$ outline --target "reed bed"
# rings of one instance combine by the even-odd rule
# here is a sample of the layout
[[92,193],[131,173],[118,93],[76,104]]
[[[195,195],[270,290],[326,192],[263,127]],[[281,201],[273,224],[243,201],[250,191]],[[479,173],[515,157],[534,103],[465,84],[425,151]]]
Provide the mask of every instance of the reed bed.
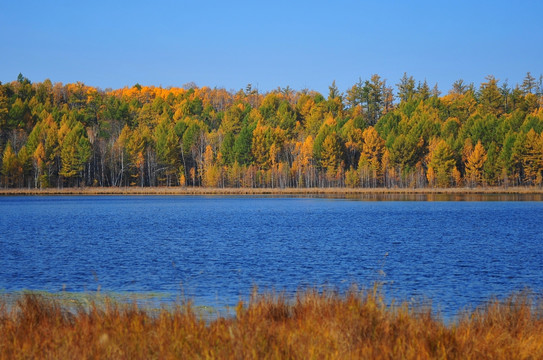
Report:
[[198,187],[88,187],[54,188],[36,189],[30,188],[0,188],[0,195],[312,195],[347,196],[388,194],[393,195],[437,195],[442,194],[449,195],[485,195],[500,194],[504,195],[511,194],[543,195],[543,187],[489,187],[467,188],[220,188]]
[[0,359],[44,358],[49,359],[203,359],[307,359],[316,358],[345,359],[543,359],[543,307],[542,302],[527,294],[516,294],[502,301],[492,300],[482,307],[459,316],[454,322],[446,323],[426,307],[414,307],[407,304],[387,305],[378,290],[360,291],[354,289],[342,295],[329,291],[306,291],[290,298],[275,294],[254,295],[248,303],[239,302],[235,317],[219,317],[209,322],[196,315],[190,303],[152,313],[133,304],[120,304],[113,302],[77,309],[67,308],[56,300],[33,294],[20,295],[15,304],[0,303]]

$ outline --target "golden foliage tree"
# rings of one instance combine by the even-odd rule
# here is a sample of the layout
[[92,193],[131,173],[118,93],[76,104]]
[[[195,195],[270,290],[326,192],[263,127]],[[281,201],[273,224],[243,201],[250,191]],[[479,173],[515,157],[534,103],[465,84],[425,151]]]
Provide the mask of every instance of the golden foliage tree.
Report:
[[381,162],[385,147],[384,140],[379,135],[374,127],[370,126],[363,131],[362,136],[362,147],[361,154],[358,165],[362,177],[370,178],[374,187],[381,180],[382,174],[382,169]]
[[[447,187],[450,185],[452,172],[455,165],[452,149],[450,147],[444,140],[440,140],[429,155],[430,159],[428,166],[428,181],[432,184],[434,180],[436,185],[439,187]],[[431,171],[432,176],[429,175]]]
[[323,168],[327,169],[327,173],[330,175],[335,175],[339,166],[341,162],[342,151],[340,141],[338,135],[334,132],[326,137],[323,143],[321,157],[322,155],[322,164]]
[[485,163],[487,159],[487,155],[485,150],[483,146],[479,140],[472,152],[468,157],[465,165],[466,169],[466,178],[470,185],[474,186],[478,185],[482,183],[483,175],[483,168]]
[[16,182],[22,170],[18,161],[17,155],[14,151],[12,147],[10,142],[8,142],[3,154],[2,163],[2,173],[4,177],[4,185],[9,187],[15,185]]
[[526,182],[533,184],[542,185],[543,169],[543,135],[536,133],[533,128],[526,134],[526,139],[524,145],[524,155],[522,158],[522,164],[525,174]]

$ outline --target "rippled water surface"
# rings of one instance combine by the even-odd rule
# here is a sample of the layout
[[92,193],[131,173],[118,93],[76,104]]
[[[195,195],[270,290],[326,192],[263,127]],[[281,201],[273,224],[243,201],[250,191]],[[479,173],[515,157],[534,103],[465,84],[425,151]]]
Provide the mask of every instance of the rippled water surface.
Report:
[[181,294],[209,304],[230,305],[249,294],[254,284],[262,290],[283,290],[290,292],[310,286],[326,286],[344,290],[354,283],[370,287],[375,281],[383,282],[387,296],[402,299],[432,299],[434,307],[449,316],[468,306],[476,306],[493,295],[503,296],[526,287],[540,293],[543,289],[543,201],[369,201],[314,198],[105,196],[60,197],[0,197],[0,289],[8,292],[26,289],[76,292],[97,290],[119,292],[152,292],[168,294],[173,299]]

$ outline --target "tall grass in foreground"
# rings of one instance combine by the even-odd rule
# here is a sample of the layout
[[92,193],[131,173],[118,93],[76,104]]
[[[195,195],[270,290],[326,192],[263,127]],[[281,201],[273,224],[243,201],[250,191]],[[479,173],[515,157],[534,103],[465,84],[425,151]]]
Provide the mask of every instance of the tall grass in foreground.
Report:
[[298,359],[318,358],[423,359],[429,358],[494,359],[543,359],[543,304],[527,295],[514,295],[504,301],[490,301],[486,306],[461,316],[449,325],[431,313],[431,309],[411,308],[406,304],[387,306],[378,291],[361,292],[353,290],[344,295],[328,292],[307,291],[291,299],[281,295],[256,295],[246,304],[238,303],[235,319],[221,317],[209,322],[198,317],[189,304],[156,313],[144,310],[135,305],[120,305],[113,302],[77,309],[69,308],[58,301],[32,294],[22,295],[13,306],[0,302],[0,359],[32,358],[77,359],[92,358],[137,359],[248,358],[252,359],[273,358]]

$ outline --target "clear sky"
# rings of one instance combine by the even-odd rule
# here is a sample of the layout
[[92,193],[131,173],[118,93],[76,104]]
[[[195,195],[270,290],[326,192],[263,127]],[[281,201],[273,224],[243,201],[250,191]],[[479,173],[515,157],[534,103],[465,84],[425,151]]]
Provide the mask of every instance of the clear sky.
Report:
[[2,0],[0,4],[0,82],[14,81],[20,72],[35,83],[50,78],[54,82],[81,82],[104,89],[135,85],[178,86],[193,81],[199,86],[221,87],[238,90],[250,83],[264,91],[287,86],[297,90],[307,88],[325,93],[334,79],[342,92],[361,79],[366,79],[376,72],[390,83],[396,85],[405,71],[419,81],[427,80],[432,87],[436,82],[442,92],[448,91],[452,83],[459,79],[479,85],[489,73],[512,84],[520,83],[529,70],[537,79],[543,70],[543,0],[521,1],[421,1],[415,0],[393,1],[295,1],[205,1],[136,1],[95,0],[91,1],[50,1]]

